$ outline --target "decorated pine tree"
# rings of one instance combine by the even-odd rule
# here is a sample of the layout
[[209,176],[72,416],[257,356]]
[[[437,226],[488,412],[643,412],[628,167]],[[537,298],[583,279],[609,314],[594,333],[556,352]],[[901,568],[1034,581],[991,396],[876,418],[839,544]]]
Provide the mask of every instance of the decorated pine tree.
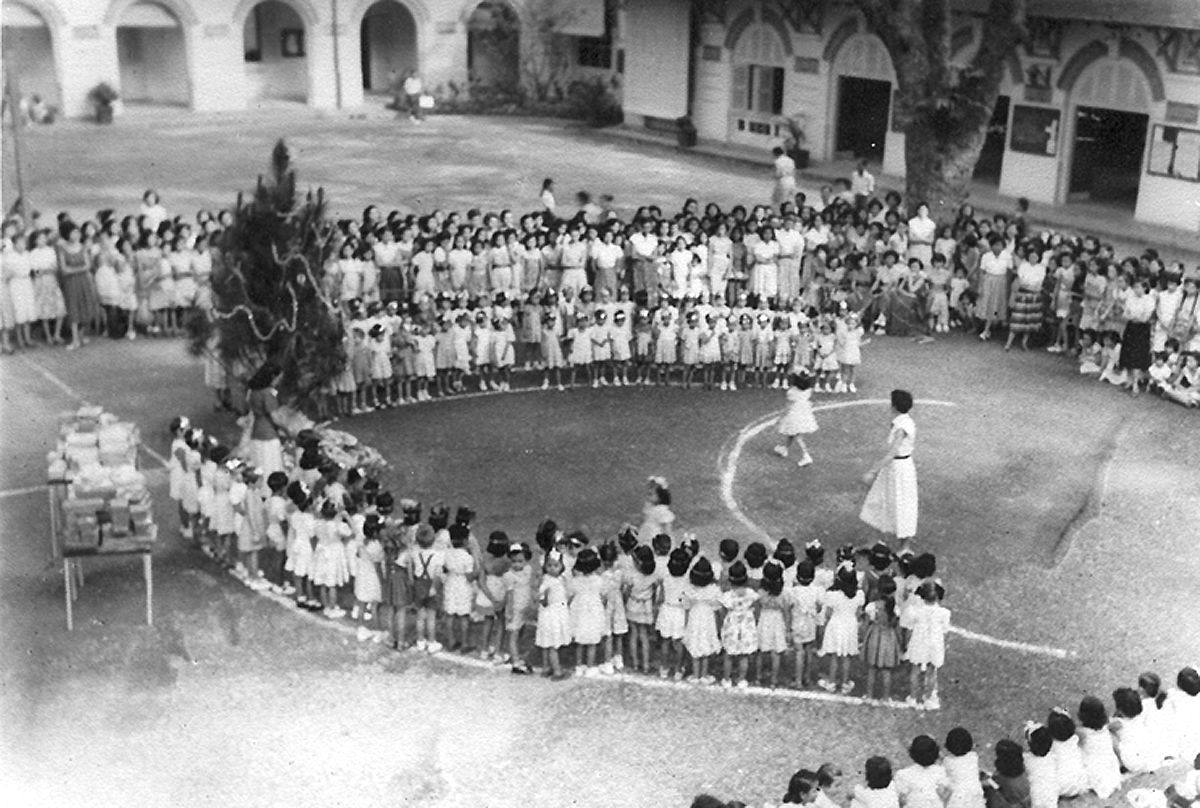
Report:
[[338,310],[323,294],[324,267],[332,249],[323,190],[310,191],[298,202],[295,173],[286,144],[281,139],[272,151],[269,177],[260,176],[252,199],[247,202],[239,195],[232,226],[218,240],[212,279],[212,311],[198,314],[190,323],[192,352],[198,354],[215,349],[228,368],[248,375],[269,359],[284,369],[279,395],[282,401],[302,404],[345,367],[346,359]]

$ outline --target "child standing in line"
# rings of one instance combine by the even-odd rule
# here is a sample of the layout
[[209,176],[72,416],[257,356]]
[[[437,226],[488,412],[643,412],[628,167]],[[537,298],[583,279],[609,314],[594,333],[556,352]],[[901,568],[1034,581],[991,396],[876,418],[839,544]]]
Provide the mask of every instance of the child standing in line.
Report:
[[437,391],[440,398],[455,393],[452,376],[456,364],[455,341],[455,336],[450,319],[444,314],[440,314],[438,320],[437,330],[434,336],[434,365],[436,369],[437,383]]
[[267,479],[267,485],[270,492],[266,502],[266,535],[267,541],[260,558],[272,590],[278,594],[289,595],[295,594],[295,589],[285,577],[288,519],[288,501],[285,495],[285,490],[289,483],[288,477],[282,472],[277,471],[270,474]]
[[822,594],[820,602],[824,612],[828,615],[820,655],[829,657],[829,679],[818,679],[819,686],[830,692],[840,691],[848,695],[853,691],[854,683],[849,679],[851,659],[859,654],[858,637],[858,614],[863,605],[864,595],[858,588],[857,577],[851,565],[844,565],[838,568],[833,587]]
[[798,443],[803,454],[797,465],[802,468],[811,465],[813,461],[802,436],[817,432],[818,426],[812,411],[811,397],[812,377],[806,374],[795,374],[790,377],[790,384],[787,392],[788,410],[779,420],[777,426],[779,433],[785,437],[786,442],[774,448],[775,453],[781,457],[788,457],[793,443]]
[[658,589],[659,607],[655,626],[660,637],[661,645],[659,674],[660,678],[672,677],[678,681],[682,679],[682,645],[687,624],[687,611],[684,602],[688,586],[686,577],[691,559],[687,551],[681,548],[672,550],[666,563],[666,574],[661,577],[661,583]]
[[837,391],[839,362],[837,356],[837,339],[829,322],[824,320],[820,323],[819,330],[815,342],[815,371],[818,375],[817,391],[832,393]]
[[721,629],[721,644],[725,654],[722,687],[733,686],[733,667],[736,660],[737,672],[736,687],[743,688],[748,687],[749,659],[759,651],[758,630],[755,620],[754,608],[759,599],[759,593],[748,587],[748,576],[745,564],[736,560],[729,568],[729,590],[721,594],[720,603],[725,611]]
[[373,360],[371,350],[366,341],[366,333],[362,327],[357,325],[352,328],[353,340],[351,350],[350,359],[354,377],[356,391],[354,407],[351,413],[357,415],[367,412],[375,408],[374,384],[372,378],[372,370]]
[[[721,638],[717,628],[717,614],[722,608],[722,594],[716,585],[711,563],[701,556],[692,566],[688,576],[690,587],[685,590],[683,604],[687,611],[684,644],[692,661],[692,671],[695,681],[702,684],[711,684],[716,680],[708,674],[709,659],[721,652]],[[682,664],[676,674],[676,680],[683,679]],[[751,621],[754,615],[750,612]],[[751,640],[753,635],[751,626]]]
[[392,395],[392,384],[393,372],[391,356],[392,345],[390,335],[382,325],[377,323],[371,327],[370,332],[371,341],[369,346],[371,361],[371,379],[374,386],[374,397],[379,407],[393,407],[397,404]]
[[596,551],[588,546],[578,553],[571,578],[566,579],[570,603],[571,633],[577,648],[577,659],[583,677],[593,678],[600,672],[596,666],[596,648],[604,637],[606,622],[606,608],[604,600],[604,582],[599,573],[601,561]]
[[765,389],[767,377],[773,367],[774,361],[774,334],[770,312],[759,312],[753,339],[755,382],[760,389]]
[[343,543],[353,533],[348,520],[332,499],[328,499],[322,504],[319,516],[314,525],[315,547],[313,552],[311,577],[313,585],[321,588],[321,599],[326,617],[333,619],[344,617],[346,612],[338,606],[336,590],[348,581],[349,573]]
[[821,612],[820,599],[822,590],[815,581],[815,569],[812,559],[807,557],[796,564],[796,585],[786,589],[785,596],[789,615],[791,644],[794,653],[795,683],[797,688],[806,687],[810,683],[817,643],[818,629],[818,619]]
[[774,377],[771,384],[771,389],[785,389],[788,377],[788,373],[793,357],[793,336],[788,319],[782,316],[777,316],[775,320],[772,346],[774,371]]
[[239,560],[237,569],[242,572],[243,581],[252,589],[259,590],[267,588],[268,583],[259,567],[259,555],[266,541],[266,501],[261,482],[261,473],[250,465],[242,469],[241,482],[237,489],[237,500],[234,504],[237,514],[236,523],[236,537]]
[[478,387],[481,392],[491,389],[498,390],[498,386],[491,380],[491,372],[493,357],[493,345],[494,333],[491,329],[486,312],[477,310],[475,317],[475,328],[473,334],[472,347],[475,366],[479,378]]
[[943,762],[950,792],[946,802],[946,808],[984,808],[985,803],[980,774],[978,756],[973,749],[973,738],[967,730],[961,727],[954,727],[947,735],[944,748],[946,752]]
[[654,330],[654,360],[656,368],[656,384],[660,386],[670,384],[672,370],[677,360],[677,345],[679,337],[678,327],[673,318],[670,308],[665,308],[660,311],[658,326]]
[[383,524],[381,518],[376,514],[371,514],[363,523],[363,540],[358,547],[354,580],[355,611],[359,614],[361,622],[357,632],[358,641],[371,640],[379,644],[388,634],[378,630],[378,612],[382,596],[382,587],[379,569],[384,561],[384,551],[380,536]]
[[[609,386],[608,375],[613,370],[612,357],[612,330],[607,321],[608,313],[603,309],[597,308],[594,314],[594,322],[589,329],[592,354],[592,387]],[[614,374],[614,384],[616,379]]]
[[507,655],[502,652],[503,633],[505,625],[504,610],[506,592],[502,576],[508,567],[507,556],[510,544],[507,534],[502,531],[493,531],[489,536],[485,549],[478,562],[479,572],[471,617],[472,624],[480,626],[478,647],[483,659],[495,659],[502,664],[508,661]]
[[602,577],[606,617],[604,648],[605,663],[600,667],[601,673],[610,674],[624,670],[624,655],[623,650],[629,631],[629,626],[622,591],[628,572],[617,565],[621,555],[616,544],[609,541],[600,547],[599,554],[603,566]]
[[630,386],[629,374],[630,362],[632,356],[631,347],[632,333],[628,327],[628,317],[624,309],[617,309],[613,316],[613,325],[610,336],[611,342],[611,356],[613,365],[614,385],[619,386]]
[[443,562],[441,552],[433,548],[435,536],[434,528],[428,524],[421,524],[417,529],[415,535],[416,546],[406,559],[408,579],[411,583],[412,604],[416,611],[416,646],[418,650],[436,653],[442,649],[442,645],[436,640],[437,609],[443,572]]
[[172,438],[169,451],[168,465],[169,481],[169,498],[177,503],[181,538],[191,539],[193,535],[189,515],[183,507],[183,489],[185,473],[185,456],[188,450],[185,434],[190,430],[190,421],[184,416],[178,416],[171,421],[169,429]]
[[844,392],[857,393],[855,382],[855,375],[857,368],[861,363],[861,347],[865,333],[861,325],[859,315],[851,310],[844,318],[837,321],[837,329],[835,335],[835,357],[840,370],[840,376],[835,392]]
[[764,566],[761,588],[757,596],[758,622],[757,628],[758,650],[758,672],[760,684],[765,681],[762,672],[764,655],[769,662],[770,675],[765,683],[774,690],[779,684],[780,657],[788,648],[788,638],[786,616],[788,609],[788,600],[784,593],[784,570],[782,565],[776,562],[769,562]]
[[562,576],[564,569],[560,553],[553,550],[546,555],[543,567],[543,576],[538,589],[538,613],[535,643],[542,651],[550,678],[555,681],[560,681],[570,676],[562,670],[558,649],[572,644],[571,617],[569,609],[567,589]]
[[659,582],[653,550],[646,544],[636,546],[632,552],[634,569],[622,586],[626,599],[626,617],[631,630],[630,661],[633,669],[641,673],[648,673],[650,668],[651,636],[655,623],[655,603],[658,598]]
[[494,368],[498,379],[497,384],[500,391],[506,392],[511,390],[511,372],[515,359],[515,334],[510,317],[494,317],[492,322],[494,333],[492,346],[493,350],[492,356]]
[[415,325],[414,330],[414,374],[416,381],[415,401],[429,401],[431,397],[429,390],[430,384],[436,377],[436,349],[437,341],[430,327]]
[[512,674],[528,675],[533,671],[528,662],[520,656],[519,648],[522,631],[527,624],[533,604],[532,577],[532,569],[529,563],[532,553],[528,546],[514,543],[509,546],[507,553],[509,567],[502,577],[505,596],[503,613],[505,621],[504,626],[507,634],[508,652],[512,665]]
[[700,324],[699,312],[693,309],[686,314],[685,325],[680,334],[680,362],[683,367],[683,385],[685,389],[690,389],[695,368],[700,362],[700,346],[703,334]]
[[898,613],[896,605],[896,583],[890,575],[884,575],[878,579],[878,597],[865,606],[866,626],[863,644],[863,659],[867,669],[866,687],[863,698],[869,703],[875,703],[875,684],[877,676],[882,680],[882,702],[890,702],[892,690],[892,671],[900,665],[902,656]]
[[920,602],[914,605],[909,614],[911,632],[904,658],[911,663],[911,689],[906,704],[932,710],[941,708],[937,692],[937,672],[944,662],[944,647],[945,637],[950,625],[950,611],[940,605],[939,585],[927,580],[917,588],[915,593]]
[[467,550],[468,526],[456,523],[449,526],[450,549],[443,552],[442,559],[443,580],[442,585],[442,611],[447,618],[447,629],[448,647],[450,651],[469,651],[469,621],[474,599],[474,583],[477,573],[475,557]]
[[541,330],[541,354],[543,365],[543,373],[541,389],[549,389],[552,377],[557,390],[561,391],[565,389],[562,383],[562,369],[565,365],[561,342],[563,334],[562,323],[556,312],[551,309],[546,309]]
[[592,365],[593,348],[588,320],[583,317],[578,317],[576,324],[576,329],[572,334],[569,362],[570,369],[569,386],[575,387],[577,370],[581,368],[585,369],[585,383],[593,381],[594,369]]

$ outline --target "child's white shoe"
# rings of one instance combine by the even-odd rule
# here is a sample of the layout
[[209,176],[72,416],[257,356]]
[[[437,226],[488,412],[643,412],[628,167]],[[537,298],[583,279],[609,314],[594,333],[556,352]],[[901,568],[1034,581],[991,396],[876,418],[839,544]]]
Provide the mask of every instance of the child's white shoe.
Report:
[[360,616],[361,612],[359,605],[356,604],[352,609],[351,614],[351,619],[358,620]]
[[797,462],[798,467],[802,468],[810,465],[814,462],[811,456],[806,454],[802,459]]
[[625,668],[623,656],[619,654],[613,658],[612,663],[616,671],[623,671]]
[[933,711],[940,710],[940,700],[937,694],[933,693],[927,698],[922,705],[924,709]]
[[850,393],[855,394],[858,392],[856,386],[852,382],[847,384],[847,387]]
[[788,457],[788,450],[786,446],[782,445],[776,445],[773,450],[775,454],[781,457]]
[[720,687],[724,689],[731,689],[733,685],[732,681],[728,679],[722,679],[720,682]]
[[540,389],[543,390],[548,390],[550,385],[548,379],[542,381],[542,383]]
[[429,653],[434,654],[438,653],[443,650],[443,645],[436,641],[431,641],[427,643],[425,650]]
[[366,626],[360,625],[357,630],[356,635],[357,640],[361,642],[368,641],[371,637],[371,632]]
[[420,651],[424,651],[428,650],[428,644],[426,640],[422,639],[418,639],[415,644],[416,650]]
[[729,390],[732,391],[737,391],[738,387],[737,389],[736,383],[732,382],[730,382],[729,386]]
[[917,701],[915,697],[910,695],[904,700],[904,704],[906,707],[920,709],[920,705]]
[[837,688],[835,684],[823,678],[819,678],[817,682],[819,688],[830,693],[836,692]]
[[843,685],[841,689],[842,694],[849,695],[853,692],[855,683],[851,680],[847,680]]
[[749,683],[746,679],[742,679],[737,682],[736,688],[741,689],[745,689],[749,687]]
[[728,389],[728,383],[723,381],[720,386],[720,390],[723,391],[727,391]]

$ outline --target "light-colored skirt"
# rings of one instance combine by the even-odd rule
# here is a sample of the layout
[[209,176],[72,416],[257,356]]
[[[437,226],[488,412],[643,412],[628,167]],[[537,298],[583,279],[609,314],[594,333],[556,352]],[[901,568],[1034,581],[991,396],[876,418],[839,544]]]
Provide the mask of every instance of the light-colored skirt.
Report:
[[906,459],[892,459],[877,475],[868,493],[860,512],[860,519],[881,532],[894,535],[901,539],[911,538],[916,535],[918,512],[918,494],[916,470],[914,460],[910,457]]
[[248,446],[248,453],[251,464],[257,468],[264,478],[272,473],[283,470],[282,442],[276,438],[264,440],[250,440]]
[[1008,279],[1003,275],[983,274],[981,282],[980,295],[976,315],[982,319],[1003,321],[1007,319],[1008,312],[1006,288]]

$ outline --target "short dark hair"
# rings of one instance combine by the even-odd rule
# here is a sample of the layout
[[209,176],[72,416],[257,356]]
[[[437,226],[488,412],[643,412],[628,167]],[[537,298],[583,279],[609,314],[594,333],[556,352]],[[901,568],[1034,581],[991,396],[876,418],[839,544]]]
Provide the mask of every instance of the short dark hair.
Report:
[[892,763],[884,756],[873,756],[866,761],[865,768],[865,778],[868,788],[876,790],[886,788],[892,783]]
[[928,735],[920,735],[915,737],[910,745],[909,752],[910,758],[920,766],[932,766],[938,761],[940,749],[936,741]]
[[973,739],[969,731],[962,727],[954,727],[947,735],[945,743],[946,750],[956,757],[964,755],[973,750]]
[[1023,759],[1023,751],[1020,745],[1009,739],[1002,739],[995,744],[995,767],[998,774],[1007,777],[1017,777],[1023,774],[1025,770]]
[[1178,673],[1176,683],[1178,688],[1190,696],[1194,697],[1200,694],[1200,675],[1195,668],[1189,666],[1181,669]]
[[1114,690],[1112,696],[1116,710],[1120,712],[1123,717],[1134,718],[1141,714],[1142,710],[1142,705],[1138,692],[1132,688],[1126,687],[1122,687]]
[[1076,727],[1074,722],[1065,710],[1055,709],[1050,712],[1047,719],[1046,724],[1053,739],[1061,742],[1066,741],[1074,736]]
[[1092,730],[1102,730],[1108,725],[1108,714],[1103,702],[1095,696],[1087,695],[1081,701],[1077,713],[1081,725]]
[[891,405],[894,409],[903,414],[908,412],[912,409],[913,403],[913,395],[908,391],[900,389],[891,390],[890,400],[891,398]]
[[1045,757],[1050,751],[1052,747],[1053,737],[1049,729],[1045,726],[1039,726],[1029,732],[1027,737],[1029,746],[1029,752],[1037,757]]

